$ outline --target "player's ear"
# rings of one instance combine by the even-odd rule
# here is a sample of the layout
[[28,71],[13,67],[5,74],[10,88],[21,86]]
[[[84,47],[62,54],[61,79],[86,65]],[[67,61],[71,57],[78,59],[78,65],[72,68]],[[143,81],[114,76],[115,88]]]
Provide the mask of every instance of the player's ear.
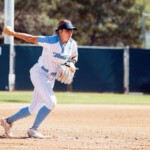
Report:
[[62,33],[63,32],[63,28],[62,30],[59,30],[59,33]]

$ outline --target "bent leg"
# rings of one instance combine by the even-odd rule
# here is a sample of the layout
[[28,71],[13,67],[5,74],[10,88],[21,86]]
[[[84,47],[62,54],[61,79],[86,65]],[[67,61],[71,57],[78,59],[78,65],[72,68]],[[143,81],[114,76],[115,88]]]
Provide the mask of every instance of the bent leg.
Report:
[[35,87],[34,91],[32,101],[29,107],[29,112],[32,114],[36,114],[44,104],[44,102],[41,97],[38,93],[38,92]]
[[21,109],[19,110],[21,111],[19,111],[15,114],[7,118],[7,122],[11,124],[20,119],[30,116],[31,114],[29,111],[29,107],[25,107]]
[[48,76],[48,74],[44,72],[40,71],[32,71],[31,74],[31,80],[35,88],[33,99],[29,109],[31,113],[39,111],[36,117],[35,121],[32,127],[33,128],[37,129],[44,120],[55,106],[57,101],[54,93],[52,88],[53,86],[54,81],[50,82]]
[[40,96],[41,101],[44,101],[42,102],[46,105],[45,106],[51,110],[55,107],[57,99],[56,98],[52,88],[53,82],[54,81],[50,82],[47,75],[48,74],[46,74],[39,72],[33,71],[31,74],[31,79],[34,86],[38,94],[38,96]]
[[32,127],[33,129],[37,129],[44,120],[48,115],[48,114],[52,111],[49,109],[45,106],[43,106],[39,111],[37,115],[34,123]]

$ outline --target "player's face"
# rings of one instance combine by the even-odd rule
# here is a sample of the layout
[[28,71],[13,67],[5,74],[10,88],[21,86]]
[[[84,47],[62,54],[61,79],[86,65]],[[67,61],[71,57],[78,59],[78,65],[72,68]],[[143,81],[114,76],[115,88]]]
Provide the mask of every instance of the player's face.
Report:
[[63,37],[64,41],[66,41],[70,40],[71,36],[72,38],[73,30],[69,30],[63,29],[62,32],[62,39]]

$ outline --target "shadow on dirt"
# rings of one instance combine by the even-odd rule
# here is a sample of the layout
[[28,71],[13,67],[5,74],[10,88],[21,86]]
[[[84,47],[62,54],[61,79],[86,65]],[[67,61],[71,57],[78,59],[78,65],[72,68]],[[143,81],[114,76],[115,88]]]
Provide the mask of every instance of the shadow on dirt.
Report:
[[12,137],[0,136],[0,139],[27,139],[31,137]]

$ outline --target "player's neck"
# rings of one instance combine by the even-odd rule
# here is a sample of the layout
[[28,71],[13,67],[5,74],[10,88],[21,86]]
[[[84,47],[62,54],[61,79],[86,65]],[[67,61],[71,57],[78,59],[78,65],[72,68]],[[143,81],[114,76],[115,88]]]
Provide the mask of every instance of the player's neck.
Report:
[[67,43],[67,39],[66,41],[61,35],[60,38],[62,45],[65,45]]
[[61,40],[61,42],[63,46],[66,45],[67,41],[63,40],[65,41]]

